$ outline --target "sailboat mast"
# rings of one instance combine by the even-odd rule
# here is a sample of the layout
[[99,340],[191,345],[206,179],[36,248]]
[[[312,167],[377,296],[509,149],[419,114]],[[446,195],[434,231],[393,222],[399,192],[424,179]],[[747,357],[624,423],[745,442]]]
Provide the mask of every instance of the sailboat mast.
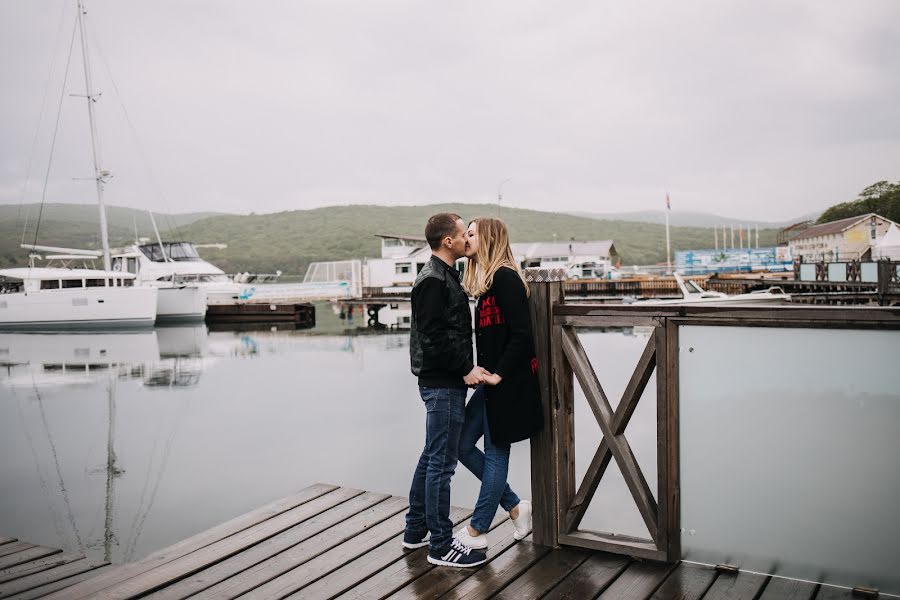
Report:
[[86,11],[83,0],[78,0],[78,17],[82,49],[87,101],[91,134],[92,150],[100,218],[100,228],[104,269],[109,271],[111,267],[108,234],[108,228],[105,207],[103,199],[103,191],[104,177],[108,174],[101,170],[101,163],[94,107],[90,63],[87,41],[85,21]]

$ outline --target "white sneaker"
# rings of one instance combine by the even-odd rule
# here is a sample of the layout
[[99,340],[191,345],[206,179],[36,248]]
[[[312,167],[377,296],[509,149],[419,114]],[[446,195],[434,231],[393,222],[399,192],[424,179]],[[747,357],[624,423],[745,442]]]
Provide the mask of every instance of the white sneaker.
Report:
[[530,501],[524,500],[518,504],[519,514],[518,518],[511,519],[515,527],[515,531],[514,536],[516,540],[523,540],[532,530],[532,505]]
[[486,549],[488,545],[487,535],[483,533],[476,536],[471,535],[468,530],[468,526],[463,526],[462,528],[455,532],[453,537],[470,548],[479,550],[482,549]]

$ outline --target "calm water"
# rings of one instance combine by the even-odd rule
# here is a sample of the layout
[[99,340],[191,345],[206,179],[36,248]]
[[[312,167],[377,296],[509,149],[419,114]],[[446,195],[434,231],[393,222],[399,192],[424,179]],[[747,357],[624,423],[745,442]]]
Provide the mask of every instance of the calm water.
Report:
[[[397,331],[375,334],[351,331],[364,323],[358,312],[355,321],[339,320],[326,303],[317,307],[318,328],[310,331],[208,331],[206,326],[170,327],[137,333],[73,334],[0,333],[0,515],[0,534],[120,562],[134,559],[313,483],[324,482],[405,496],[424,436],[424,412],[408,362],[408,332]],[[529,449],[526,442],[512,448],[510,483],[523,497],[530,497]],[[453,504],[471,508],[477,496],[478,481],[460,465],[453,482]],[[638,514],[629,514],[625,495],[619,514],[605,506],[616,523],[642,528]],[[611,335],[634,349],[634,362],[644,342],[617,332]],[[585,412],[586,431],[600,433]],[[586,467],[594,448],[589,448],[579,466]],[[588,433],[578,443],[597,446]]]
[[[408,331],[369,331],[360,312],[341,318],[324,303],[317,308],[317,329],[306,331],[209,331],[206,326],[160,328],[139,333],[57,334],[0,333],[0,534],[119,562],[136,559],[318,481],[404,496],[424,438],[424,410],[408,365]],[[735,562],[755,570],[849,585],[878,585],[884,591],[897,592],[898,528],[891,516],[900,485],[894,462],[900,451],[894,429],[900,418],[900,378],[891,366],[900,332],[819,332],[811,330],[740,330],[695,328],[682,333],[682,508],[685,558],[707,562]],[[651,332],[632,328],[579,333],[614,410]],[[613,460],[582,524],[582,528],[648,538],[647,531]],[[652,490],[656,493],[656,400],[654,375],[625,433]],[[575,471],[579,483],[602,435],[580,388],[575,384]],[[509,481],[521,497],[530,497],[529,444],[513,445]],[[478,495],[478,481],[460,465],[453,480],[452,503],[472,508]],[[392,323],[402,319],[402,308],[383,316]],[[826,368],[837,358],[841,369]]]

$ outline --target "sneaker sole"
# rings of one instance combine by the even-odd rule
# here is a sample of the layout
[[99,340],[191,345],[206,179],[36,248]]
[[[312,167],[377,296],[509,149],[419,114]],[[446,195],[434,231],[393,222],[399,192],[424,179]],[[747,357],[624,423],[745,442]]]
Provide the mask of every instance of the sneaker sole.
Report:
[[429,540],[424,541],[419,543],[415,543],[401,542],[403,547],[409,549],[416,549],[424,547],[429,545]]
[[487,562],[487,558],[478,562],[464,564],[452,562],[434,558],[429,555],[427,558],[427,561],[432,564],[439,566],[443,566],[461,568],[466,568],[475,567],[483,564]]
[[514,535],[514,539],[518,540],[516,541],[521,541],[531,533],[530,531],[520,534],[519,532],[515,532]]

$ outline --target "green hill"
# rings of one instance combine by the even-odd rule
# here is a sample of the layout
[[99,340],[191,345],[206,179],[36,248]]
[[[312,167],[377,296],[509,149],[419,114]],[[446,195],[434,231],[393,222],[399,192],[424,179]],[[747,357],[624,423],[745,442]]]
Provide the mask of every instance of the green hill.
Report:
[[[178,215],[170,218],[179,222],[179,231],[168,231],[165,225],[170,216],[156,216],[165,239],[183,239],[199,243],[227,243],[225,250],[206,248],[200,251],[205,258],[229,272],[270,272],[281,270],[287,275],[303,275],[309,262],[380,256],[380,240],[373,235],[379,233],[423,236],[424,224],[430,214],[447,211],[459,213],[466,219],[478,216],[497,216],[497,205],[444,204],[438,205],[394,207],[364,205],[340,206],[257,215]],[[508,224],[513,241],[613,240],[624,264],[652,264],[665,261],[665,226],[656,224],[588,219],[566,214],[502,207],[501,216]],[[39,244],[94,248],[99,246],[96,222],[96,208],[91,206],[53,205],[84,211],[68,220],[45,209],[39,239]],[[0,255],[4,265],[25,263],[25,253],[18,247],[22,229],[22,222],[14,223],[16,207],[0,207]],[[709,248],[713,246],[713,229],[698,227],[672,227],[672,250]],[[117,207],[115,221],[110,208],[110,235],[112,244],[123,244],[134,238],[133,219],[147,214]],[[777,233],[775,229],[760,230],[760,245],[774,245]],[[150,236],[150,227],[139,225],[139,235]]]

